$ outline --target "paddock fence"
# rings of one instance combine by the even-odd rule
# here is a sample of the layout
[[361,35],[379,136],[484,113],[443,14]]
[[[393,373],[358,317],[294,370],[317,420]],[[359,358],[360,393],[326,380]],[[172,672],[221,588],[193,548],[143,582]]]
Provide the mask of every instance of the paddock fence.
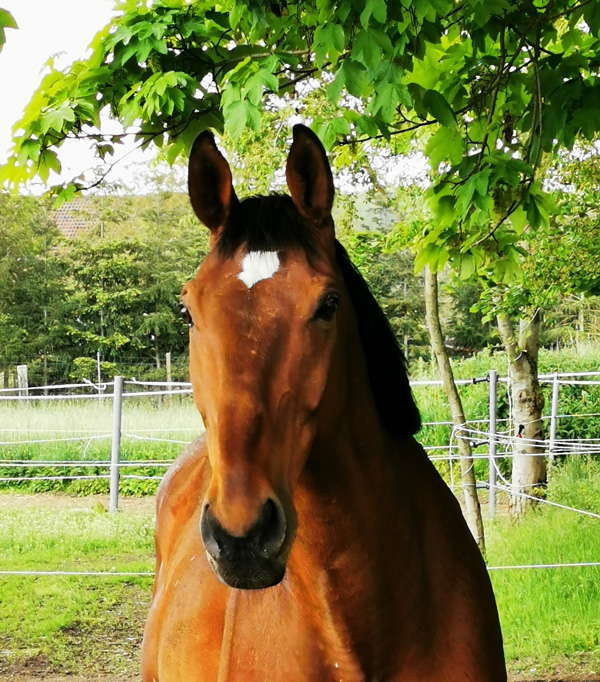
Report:
[[[35,438],[35,432],[18,424],[10,426],[0,423],[0,468],[28,471],[26,475],[0,476],[0,484],[7,485],[40,481],[74,481],[103,480],[109,483],[109,512],[118,512],[121,489],[125,481],[160,481],[175,458],[130,460],[122,458],[123,444],[134,441],[182,448],[201,433],[201,428],[182,426],[172,430],[179,438],[165,433],[165,428],[128,429],[122,418],[125,403],[152,404],[157,407],[157,418],[160,422],[160,408],[178,406],[189,400],[192,391],[190,382],[136,381],[117,376],[111,382],[68,384],[0,389],[0,407],[13,404],[26,405],[33,411],[46,403],[87,401],[111,410],[111,428],[64,429],[55,430],[52,438]],[[557,503],[515,488],[507,478],[506,465],[514,457],[517,444],[526,443],[536,447],[533,456],[545,457],[551,465],[558,457],[600,455],[600,438],[558,437],[559,425],[570,420],[592,420],[600,426],[600,412],[560,413],[560,392],[562,386],[576,386],[591,390],[600,386],[600,372],[553,373],[539,375],[540,384],[549,386],[551,392],[550,411],[540,419],[547,424],[548,437],[542,440],[522,439],[519,425],[514,423],[509,406],[508,415],[503,417],[498,400],[498,387],[508,384],[509,379],[492,370],[484,377],[455,381],[460,386],[488,384],[488,414],[457,425],[448,420],[424,422],[420,438],[429,457],[436,464],[446,466],[451,489],[458,495],[462,487],[457,465],[459,458],[457,444],[459,439],[466,439],[472,447],[478,489],[487,492],[488,518],[495,519],[499,494],[508,497],[520,496],[600,520],[600,513]],[[79,459],[33,459],[13,458],[4,454],[24,445],[40,448],[50,445],[79,445],[82,449]],[[60,575],[97,577],[106,576],[152,576],[149,572],[129,573],[86,571],[41,571],[0,571],[0,575]],[[487,567],[490,571],[600,566],[599,561]],[[110,449],[110,458],[86,458],[90,448],[100,442]],[[418,380],[410,382],[414,392],[442,386],[440,380]],[[450,431],[446,442],[431,442],[428,434],[439,432],[440,427]],[[50,468],[58,472],[51,475],[36,475],[35,471]],[[138,473],[145,469],[152,473]]]

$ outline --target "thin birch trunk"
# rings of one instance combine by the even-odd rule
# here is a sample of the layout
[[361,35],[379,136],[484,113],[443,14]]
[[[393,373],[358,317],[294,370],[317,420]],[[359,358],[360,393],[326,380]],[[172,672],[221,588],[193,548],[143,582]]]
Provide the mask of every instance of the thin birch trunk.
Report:
[[498,318],[499,331],[509,359],[509,371],[511,404],[515,439],[513,450],[510,509],[512,514],[518,517],[531,507],[533,500],[522,496],[534,494],[535,488],[546,481],[546,464],[544,454],[545,448],[540,444],[544,437],[542,418],[544,399],[538,379],[538,362],[541,315],[537,310],[530,321],[520,320],[518,337],[515,332],[515,326],[511,318],[507,315]]
[[[453,424],[458,428],[465,424],[465,417],[461,399],[456,386],[449,358],[446,349],[442,332],[439,313],[437,274],[426,268],[425,273],[425,289],[426,319],[433,351],[436,358],[444,389],[450,406]],[[485,538],[480,506],[476,486],[471,447],[466,439],[458,437],[457,441],[465,508],[465,516],[470,529],[483,555],[485,556]]]

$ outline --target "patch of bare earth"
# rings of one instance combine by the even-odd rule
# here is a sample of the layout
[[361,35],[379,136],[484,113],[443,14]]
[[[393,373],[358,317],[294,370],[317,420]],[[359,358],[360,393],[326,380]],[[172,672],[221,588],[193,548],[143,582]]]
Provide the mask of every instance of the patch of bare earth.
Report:
[[[28,494],[4,492],[0,494],[0,510],[15,507],[31,507],[54,508],[80,510],[98,509],[99,504],[108,511],[109,503],[108,495],[89,495],[78,497],[57,493],[42,493]],[[155,496],[136,497],[122,496],[119,499],[119,510],[135,513],[153,513],[155,509]]]

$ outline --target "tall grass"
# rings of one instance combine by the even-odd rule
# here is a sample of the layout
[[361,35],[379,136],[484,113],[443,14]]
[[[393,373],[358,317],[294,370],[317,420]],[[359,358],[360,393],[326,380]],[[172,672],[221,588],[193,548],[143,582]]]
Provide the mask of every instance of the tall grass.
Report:
[[[110,400],[80,401],[46,401],[38,403],[0,402],[0,478],[13,478],[86,475],[108,475],[107,467],[85,468],[68,468],[50,465],[41,468],[1,466],[2,460],[57,462],[72,461],[110,461],[112,425],[112,404]],[[123,403],[121,457],[122,462],[142,460],[161,461],[174,459],[186,444],[198,436],[203,430],[202,421],[190,397],[177,397],[170,403],[164,400],[160,406],[155,399],[126,399]],[[0,482],[0,488],[17,488],[33,492],[65,490],[77,494],[101,493],[108,491],[108,481],[103,479],[72,481],[64,480],[24,482]],[[157,481],[140,481],[124,478],[128,475],[161,476],[165,467],[145,468],[123,468],[120,489],[123,494],[146,494],[156,492]]]
[[[600,672],[600,567],[577,567],[502,570],[491,572],[503,628],[507,658],[515,672],[535,669],[539,672],[557,671],[561,668],[581,668],[585,673]],[[518,524],[504,517],[487,529],[487,549],[489,565],[500,566],[600,562],[600,519],[542,504],[531,511]],[[573,458],[555,468],[550,477],[547,498],[552,501],[600,514],[600,463],[590,458]]]

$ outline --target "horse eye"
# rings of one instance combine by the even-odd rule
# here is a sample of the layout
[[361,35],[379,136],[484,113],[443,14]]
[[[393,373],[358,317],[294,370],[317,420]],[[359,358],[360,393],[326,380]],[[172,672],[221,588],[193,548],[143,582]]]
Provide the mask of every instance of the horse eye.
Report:
[[194,324],[190,313],[188,309],[183,305],[181,305],[180,308],[180,312],[183,319],[187,326],[191,328]]
[[329,322],[333,320],[335,316],[339,303],[339,296],[335,293],[331,293],[326,295],[320,302],[314,314],[313,319]]

